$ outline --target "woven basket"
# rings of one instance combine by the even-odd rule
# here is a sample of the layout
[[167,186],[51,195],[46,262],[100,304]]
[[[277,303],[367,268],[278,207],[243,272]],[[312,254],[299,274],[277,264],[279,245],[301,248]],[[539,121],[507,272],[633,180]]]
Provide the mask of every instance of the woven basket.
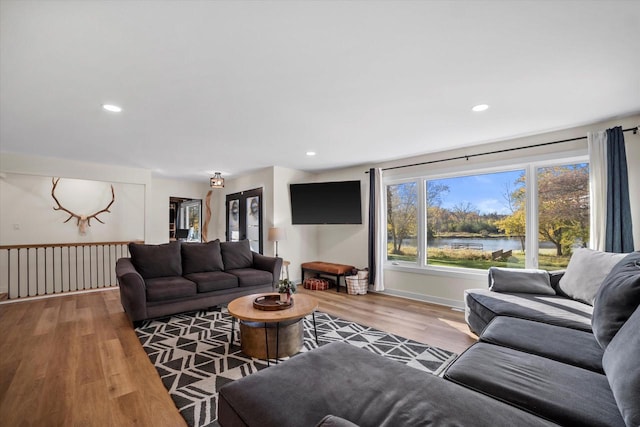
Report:
[[354,276],[346,276],[345,278],[347,289],[348,294],[355,295],[363,295],[367,293],[368,287],[368,277],[364,278],[360,278],[356,275]]

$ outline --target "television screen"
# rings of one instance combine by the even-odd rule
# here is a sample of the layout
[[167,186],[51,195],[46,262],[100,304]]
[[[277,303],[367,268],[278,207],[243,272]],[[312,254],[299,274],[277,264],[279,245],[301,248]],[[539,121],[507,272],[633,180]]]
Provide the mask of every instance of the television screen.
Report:
[[295,184],[290,184],[290,196],[292,215],[292,224],[296,225],[307,224],[362,224],[360,181],[342,181],[340,182],[330,182]]

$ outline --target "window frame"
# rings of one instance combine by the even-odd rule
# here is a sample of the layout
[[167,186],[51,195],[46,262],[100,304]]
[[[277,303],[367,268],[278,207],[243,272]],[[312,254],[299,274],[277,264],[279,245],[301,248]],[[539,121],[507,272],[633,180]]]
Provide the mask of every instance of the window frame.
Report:
[[[442,179],[473,176],[494,173],[523,170],[525,174],[526,219],[525,254],[525,268],[538,268],[538,191],[537,172],[538,168],[584,163],[589,164],[589,156],[582,151],[575,152],[551,153],[540,156],[533,156],[492,163],[479,163],[470,167],[455,167],[428,172],[424,169],[411,173],[402,172],[391,175],[383,174],[383,185],[386,193],[387,186],[411,182],[416,182],[418,193],[418,205],[417,260],[413,262],[388,259],[388,252],[385,252],[383,264],[384,269],[436,275],[451,275],[455,277],[486,276],[486,270],[463,267],[436,266],[428,264],[426,256],[427,232],[426,193],[427,181]],[[380,224],[384,228],[383,233],[387,234],[387,201],[385,196],[384,201],[384,220]]]

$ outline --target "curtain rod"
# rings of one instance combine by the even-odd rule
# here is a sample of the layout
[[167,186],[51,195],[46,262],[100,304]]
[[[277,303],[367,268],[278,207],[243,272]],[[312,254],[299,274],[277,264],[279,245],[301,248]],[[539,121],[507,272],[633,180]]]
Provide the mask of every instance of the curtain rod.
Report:
[[[562,143],[570,142],[587,139],[587,136],[573,138],[555,141],[524,146],[479,153],[459,156],[417,163],[405,165],[382,168],[383,171],[430,164],[463,159],[470,160],[468,158],[514,151],[545,146]],[[622,132],[634,131],[632,132],[637,135],[639,127],[637,126],[631,128],[623,129]],[[369,173],[368,169],[365,173]]]

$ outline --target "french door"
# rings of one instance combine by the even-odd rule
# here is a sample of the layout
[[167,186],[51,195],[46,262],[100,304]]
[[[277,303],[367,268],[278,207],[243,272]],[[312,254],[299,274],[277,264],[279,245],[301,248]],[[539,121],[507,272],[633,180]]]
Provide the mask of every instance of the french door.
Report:
[[226,195],[226,241],[232,241],[249,240],[251,248],[254,251],[262,254],[263,250],[263,237],[262,229],[263,225],[262,212],[262,187],[233,194]]

